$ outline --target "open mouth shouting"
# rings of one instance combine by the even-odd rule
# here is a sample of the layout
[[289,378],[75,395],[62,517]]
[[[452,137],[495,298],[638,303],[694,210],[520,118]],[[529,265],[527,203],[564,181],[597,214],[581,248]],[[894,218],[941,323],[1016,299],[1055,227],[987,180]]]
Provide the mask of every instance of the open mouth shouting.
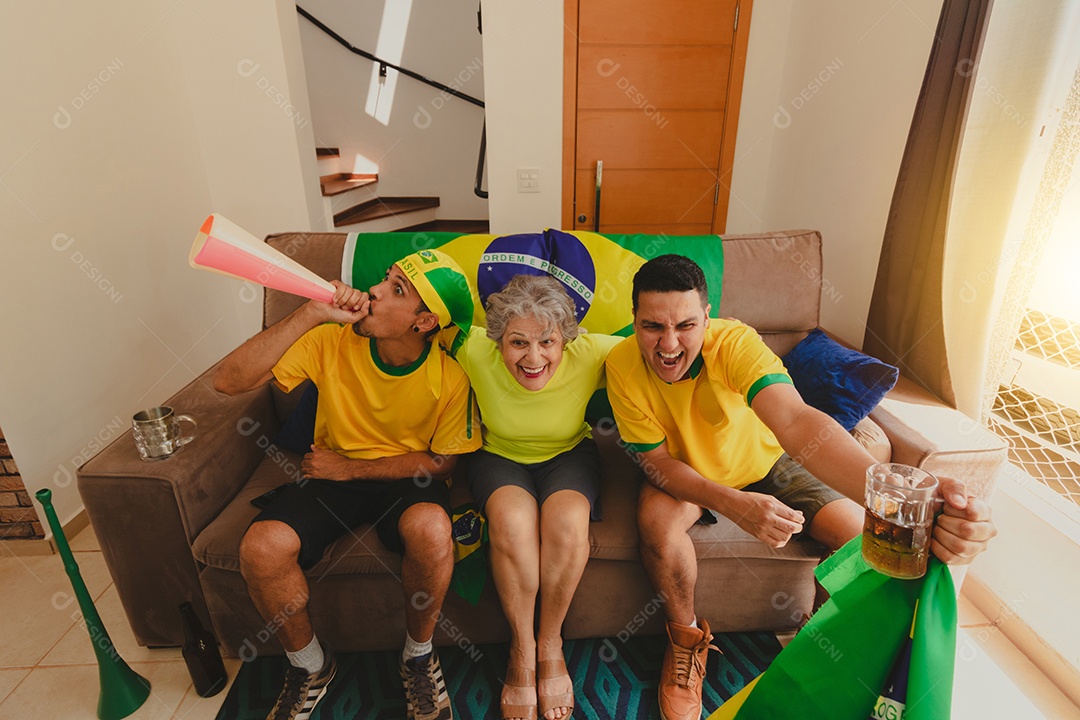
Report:
[[672,353],[658,352],[656,353],[659,356],[661,364],[666,368],[673,370],[678,367],[680,361],[686,352],[682,351]]
[[649,291],[640,293],[634,323],[635,335],[642,357],[659,379],[668,383],[674,383],[687,377],[694,362],[701,352],[708,323],[709,307],[696,290],[683,291]]

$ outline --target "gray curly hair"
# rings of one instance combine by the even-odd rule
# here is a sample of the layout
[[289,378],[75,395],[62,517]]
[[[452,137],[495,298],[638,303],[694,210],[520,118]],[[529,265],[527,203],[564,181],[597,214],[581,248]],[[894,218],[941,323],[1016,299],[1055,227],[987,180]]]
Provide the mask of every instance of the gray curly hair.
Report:
[[486,310],[486,335],[499,344],[505,333],[507,324],[515,317],[529,316],[535,318],[546,326],[560,331],[564,345],[575,339],[579,333],[574,304],[559,281],[548,275],[515,275],[500,292],[491,294],[487,299]]

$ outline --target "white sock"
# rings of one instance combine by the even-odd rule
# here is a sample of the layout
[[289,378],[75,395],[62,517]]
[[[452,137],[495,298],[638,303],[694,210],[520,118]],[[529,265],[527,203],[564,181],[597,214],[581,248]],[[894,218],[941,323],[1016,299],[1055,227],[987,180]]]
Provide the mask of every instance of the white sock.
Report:
[[316,673],[322,669],[325,662],[324,651],[317,637],[313,636],[312,640],[307,646],[300,650],[295,652],[286,652],[287,657],[293,666],[304,669],[310,674]]
[[688,627],[693,628],[698,628],[698,623],[697,625],[696,617]]
[[423,643],[415,641],[407,631],[405,645],[402,654],[402,660],[405,661],[432,652],[433,646],[431,639]]

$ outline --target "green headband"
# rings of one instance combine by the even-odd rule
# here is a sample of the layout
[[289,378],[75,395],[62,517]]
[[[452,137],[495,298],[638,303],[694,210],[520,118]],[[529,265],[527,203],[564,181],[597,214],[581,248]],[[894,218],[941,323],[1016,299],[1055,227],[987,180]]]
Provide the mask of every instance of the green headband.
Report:
[[463,270],[450,256],[436,250],[422,250],[400,260],[396,264],[411,282],[430,311],[437,315],[441,327],[445,328],[452,324],[467,332],[471,325],[474,312],[472,291]]

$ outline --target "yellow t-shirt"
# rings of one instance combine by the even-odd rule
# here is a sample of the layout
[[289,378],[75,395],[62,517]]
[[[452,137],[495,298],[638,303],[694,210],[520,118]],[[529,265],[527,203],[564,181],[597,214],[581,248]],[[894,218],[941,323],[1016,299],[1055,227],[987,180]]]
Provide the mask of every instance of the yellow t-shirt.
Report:
[[594,391],[603,385],[605,357],[623,338],[596,334],[582,334],[565,346],[561,362],[544,388],[534,391],[522,387],[505,365],[498,345],[486,337],[485,329],[474,326],[467,336],[458,339],[443,335],[472,382],[484,428],[484,450],[523,464],[543,462],[574,447],[583,439],[590,436],[590,427],[584,420],[586,407]]
[[421,451],[450,455],[470,452],[479,448],[481,443],[478,420],[467,377],[459,366],[440,349],[429,345],[418,360],[408,367],[389,367],[378,358],[376,341],[355,334],[351,326],[328,323],[309,330],[289,349],[272,369],[275,380],[284,391],[291,391],[305,379],[311,379],[319,389],[314,438],[316,444],[351,458],[374,459]]
[[690,465],[699,474],[718,484],[739,488],[763,478],[783,452],[774,435],[749,407],[755,394],[763,388],[777,382],[792,383],[781,361],[749,326],[736,321],[711,319],[700,356],[692,365],[689,378],[670,384],[660,380],[643,359],[633,335],[611,351],[607,361],[608,394],[622,439],[637,453],[652,449],[666,441],[671,456]]

